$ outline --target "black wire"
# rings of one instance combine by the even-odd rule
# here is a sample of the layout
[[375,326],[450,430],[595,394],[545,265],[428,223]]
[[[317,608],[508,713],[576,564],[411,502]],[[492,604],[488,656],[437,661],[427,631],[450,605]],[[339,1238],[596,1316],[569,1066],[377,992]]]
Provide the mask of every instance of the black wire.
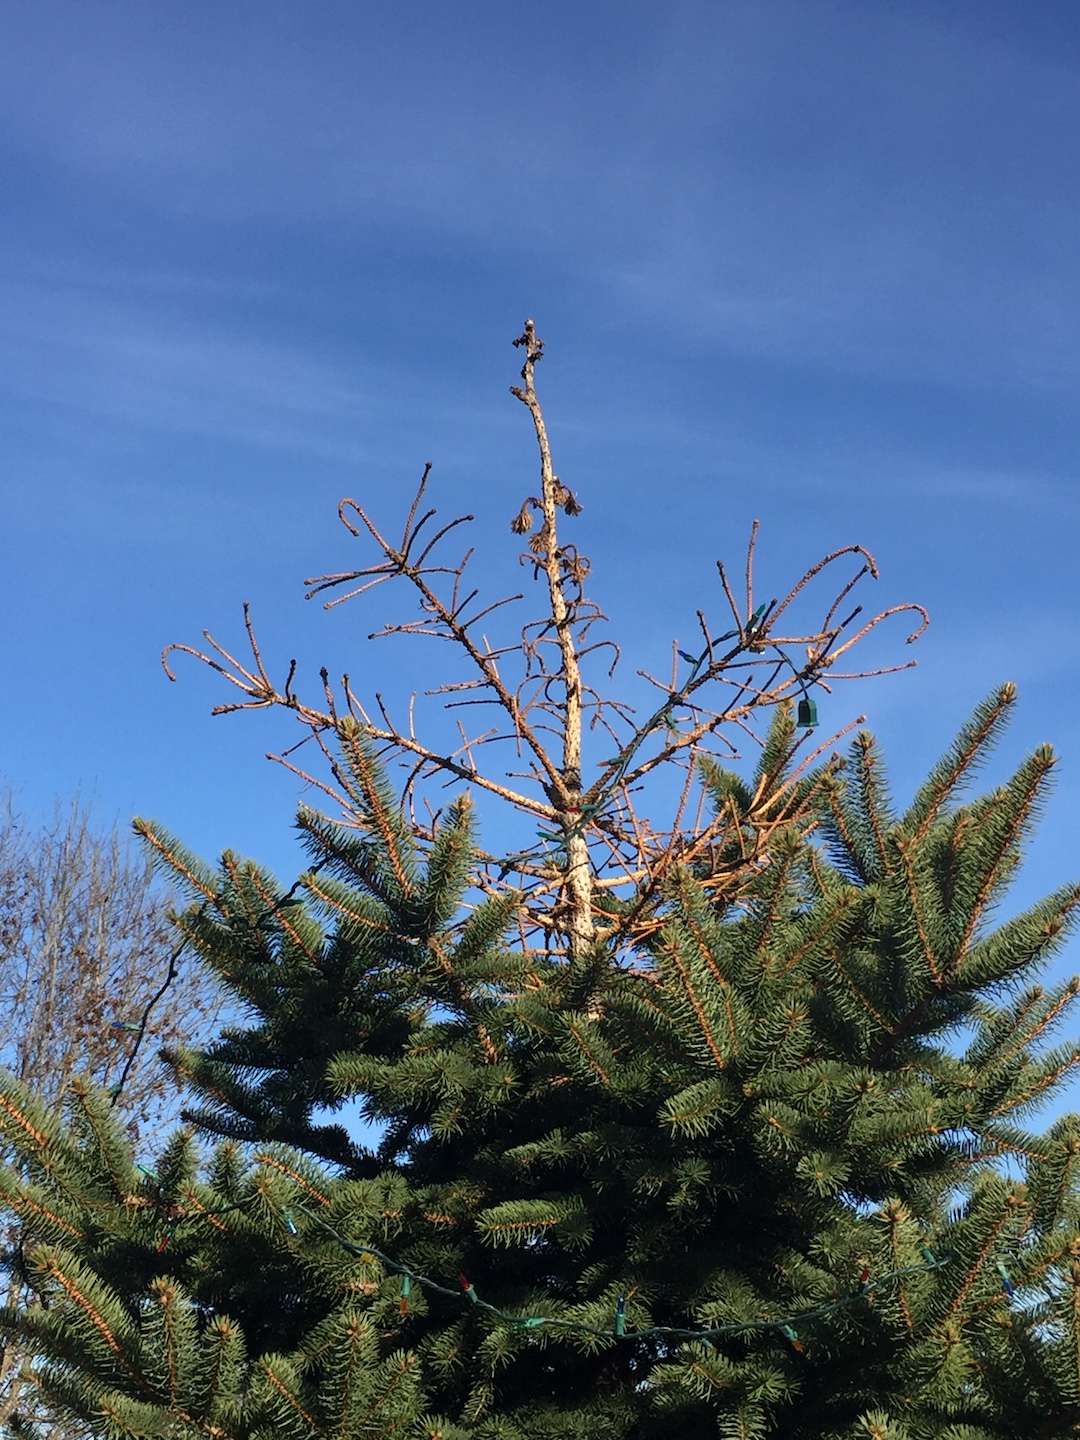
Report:
[[[146,1004],[139,1021],[134,1031],[136,1038],[116,1084],[110,1088],[110,1107],[115,1107],[121,1095],[133,1068],[144,1040],[151,1013],[178,976],[178,962],[183,951],[190,942],[190,936],[185,936],[170,954],[168,967],[165,979]],[[207,898],[199,908],[197,918],[202,916],[210,902]]]
[[[137,1024],[129,1025],[114,1021],[115,1027],[133,1032],[136,1038],[118,1080],[109,1090],[111,1108],[115,1107],[129,1078],[144,1040],[152,1011],[178,977],[178,961],[191,940],[191,936],[185,936],[171,952],[165,979],[147,1003]],[[292,904],[297,891],[303,884],[303,879],[298,879],[283,896],[249,923],[252,930],[260,930],[265,921],[285,907]],[[212,901],[209,896],[198,909],[195,919],[201,918]],[[328,862],[328,858],[313,865],[307,873],[316,873]]]

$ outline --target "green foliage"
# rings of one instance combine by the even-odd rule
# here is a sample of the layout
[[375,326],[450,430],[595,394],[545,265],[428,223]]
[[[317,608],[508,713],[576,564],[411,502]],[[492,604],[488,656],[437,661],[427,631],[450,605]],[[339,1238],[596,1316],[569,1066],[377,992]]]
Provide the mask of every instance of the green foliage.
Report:
[[[734,897],[700,860],[671,872],[659,921],[620,964],[603,947],[577,962],[510,944],[516,898],[466,890],[475,837],[468,804],[451,806],[425,848],[408,831],[370,748],[347,733],[339,761],[368,803],[367,828],[351,829],[304,810],[299,823],[313,863],[293,891],[231,854],[211,873],[146,827],[196,898],[179,922],[200,954],[255,1017],[204,1053],[173,1055],[197,1101],[189,1125],[219,1142],[209,1155],[185,1131],[142,1173],[106,1102],[79,1084],[61,1119],[10,1078],[0,1087],[0,1128],[16,1162],[0,1175],[3,1198],[35,1242],[9,1261],[30,1276],[40,1301],[1,1320],[46,1357],[37,1382],[52,1403],[102,1436],[366,1437],[497,1440],[658,1440],[666,1436],[865,1440],[980,1440],[1073,1434],[1079,1421],[1080,1121],[1068,1116],[1039,1134],[1022,1125],[1080,1061],[1080,1044],[1060,1040],[1080,986],[1039,987],[1036,973],[1066,940],[1080,892],[1068,886],[1015,918],[991,923],[1046,789],[1053,757],[1040,750],[989,796],[959,802],[1012,700],[1007,690],[983,706],[904,813],[895,807],[874,741],[858,736],[845,769],[801,777],[798,803]],[[747,809],[791,790],[792,721],[782,710],[752,787],[709,765],[701,776],[713,805]],[[357,1100],[381,1134],[369,1149],[332,1121],[334,1107]]]

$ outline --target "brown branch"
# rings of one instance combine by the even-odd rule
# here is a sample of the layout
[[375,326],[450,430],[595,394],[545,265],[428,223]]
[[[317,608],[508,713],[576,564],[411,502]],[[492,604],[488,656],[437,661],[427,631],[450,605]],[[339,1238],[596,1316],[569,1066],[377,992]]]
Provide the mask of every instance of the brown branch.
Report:
[[[494,646],[476,631],[479,622],[524,597],[515,593],[486,604],[466,579],[471,549],[455,564],[438,563],[437,548],[473,516],[436,523],[437,508],[425,504],[433,466],[426,463],[395,546],[358,500],[343,499],[337,513],[350,535],[373,540],[379,556],[371,566],[308,578],[307,597],[333,592],[323,603],[329,609],[392,579],[406,579],[419,605],[419,617],[384,624],[370,636],[421,635],[448,640],[468,657],[473,677],[439,684],[424,692],[460,713],[473,705],[497,705],[510,722],[477,731],[458,720],[459,745],[450,751],[419,739],[410,698],[407,726],[393,719],[378,692],[372,715],[360,704],[347,673],[341,678],[342,710],[324,669],[322,704],[308,705],[294,691],[295,661],[280,688],[270,679],[246,604],[244,622],[250,657],[242,662],[205,631],[205,649],[174,643],[162,653],[167,675],[172,651],[188,653],[223,677],[241,697],[214,707],[214,713],[273,708],[290,710],[329,764],[329,784],[290,761],[295,745],[272,757],[340,805],[346,824],[365,828],[373,822],[337,752],[362,739],[407,770],[400,801],[414,836],[429,845],[435,827],[417,817],[418,788],[437,782],[474,785],[553,829],[553,834],[503,863],[477,854],[472,878],[485,893],[496,893],[511,872],[525,880],[518,914],[521,933],[544,932],[546,946],[559,952],[561,936],[575,960],[587,953],[600,932],[615,947],[651,935],[672,866],[707,860],[717,845],[738,841],[737,858],[703,880],[711,894],[736,893],[741,878],[754,872],[780,824],[810,825],[808,815],[792,815],[788,796],[820,757],[850,726],[802,755],[801,763],[767,796],[759,792],[748,818],[728,813],[709,821],[690,801],[700,757],[739,755],[729,733],[741,731],[757,740],[756,716],[837,677],[836,663],[892,615],[912,611],[920,620],[909,641],[925,628],[926,612],[914,604],[889,607],[860,624],[861,605],[838,621],[859,581],[878,572],[872,555],[858,544],[839,548],[809,567],[781,599],[755,608],[754,571],[760,526],[752,525],[745,557],[745,610],[736,598],[721,560],[716,567],[736,629],[717,636],[697,610],[702,649],[681,685],[677,650],[668,684],[639,672],[662,692],[659,710],[635,724],[633,708],[589,685],[582,664],[610,646],[609,680],[621,656],[615,640],[590,638],[590,628],[607,617],[582,591],[591,565],[575,546],[559,541],[559,511],[574,517],[582,507],[556,474],[534,374],[544,348],[530,320],[515,344],[525,352],[520,381],[511,391],[530,412],[540,457],[540,493],[525,497],[510,527],[514,534],[531,536],[522,559],[546,585],[544,614],[520,627],[518,643]],[[839,585],[819,624],[778,626],[817,578],[848,554],[860,567]],[[669,829],[657,829],[637,811],[642,783],[668,763],[685,767]],[[581,772],[585,717],[608,732],[618,749],[586,785]],[[639,886],[630,917],[598,919],[594,900],[600,886]],[[527,762],[524,772],[488,773],[486,746],[510,741]],[[509,784],[520,776],[541,794]],[[862,677],[902,667],[850,671]]]

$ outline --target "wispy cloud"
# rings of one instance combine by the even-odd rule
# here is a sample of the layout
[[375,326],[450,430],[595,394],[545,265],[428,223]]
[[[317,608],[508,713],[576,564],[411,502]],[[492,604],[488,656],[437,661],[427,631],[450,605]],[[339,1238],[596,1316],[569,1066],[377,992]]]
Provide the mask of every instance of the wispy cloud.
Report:
[[375,394],[358,379],[287,346],[219,327],[188,323],[145,307],[125,307],[83,294],[9,286],[0,289],[0,362],[10,395],[103,414],[139,425],[176,427],[268,445],[306,444],[339,452],[346,432],[370,416]]
[[299,25],[284,6],[268,5],[265,29],[202,14],[214,47],[196,51],[202,26],[162,24],[131,6],[61,7],[70,23],[44,40],[45,20],[9,19],[4,71],[8,142],[58,172],[169,212],[229,223],[390,232],[411,227],[413,244],[477,244],[547,256],[608,288],[613,304],[699,348],[958,384],[1013,384],[1061,391],[1080,380],[1080,262],[1072,237],[1078,183],[1070,153],[1077,70],[1060,55],[1016,48],[922,5],[901,10],[781,1],[773,6],[674,4],[661,15],[630,6],[609,65],[583,41],[600,38],[577,20],[560,46],[550,25],[485,17],[470,26],[430,5],[421,29],[328,6],[324,26]]

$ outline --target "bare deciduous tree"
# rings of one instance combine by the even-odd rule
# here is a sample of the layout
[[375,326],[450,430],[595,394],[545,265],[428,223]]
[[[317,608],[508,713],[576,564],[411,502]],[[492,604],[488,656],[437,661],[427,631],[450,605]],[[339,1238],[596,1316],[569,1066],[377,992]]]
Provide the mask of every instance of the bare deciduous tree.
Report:
[[[9,801],[0,815],[0,1064],[28,1081],[47,1099],[59,1099],[74,1074],[88,1074],[108,1089],[120,1082],[138,1035],[166,1044],[204,1032],[214,1016],[215,998],[205,979],[193,985],[193,969],[179,956],[168,992],[142,1023],[145,1009],[167,976],[178,939],[168,923],[167,898],[155,884],[149,860],[134,850],[117,828],[103,829],[95,823],[91,807],[77,800],[46,823],[34,826],[20,818]],[[115,1102],[139,1131],[157,1127],[175,1107],[175,1079],[155,1058],[155,1044],[143,1044]]]

